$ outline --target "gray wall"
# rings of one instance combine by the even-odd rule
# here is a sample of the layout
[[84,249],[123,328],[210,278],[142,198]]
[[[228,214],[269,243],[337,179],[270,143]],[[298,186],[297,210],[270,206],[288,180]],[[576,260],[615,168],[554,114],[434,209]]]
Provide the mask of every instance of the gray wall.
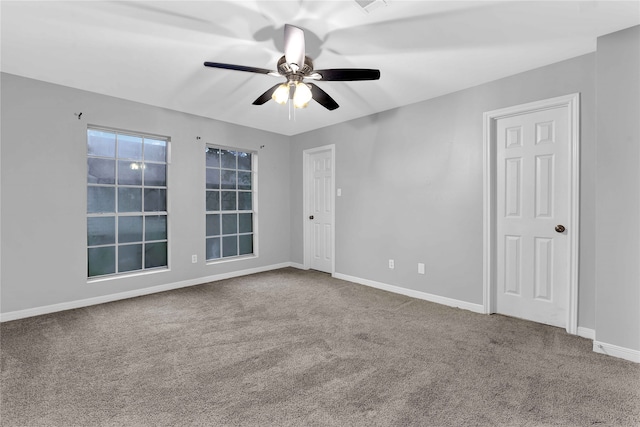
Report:
[[[279,135],[46,83],[2,73],[1,78],[2,89],[1,172],[2,269],[1,274],[3,313],[205,277],[228,272],[289,262],[289,139]],[[86,124],[91,124],[169,136],[172,140],[172,162],[169,169],[170,271],[87,284],[86,274]],[[208,265],[204,264],[204,142],[259,151],[259,258]],[[199,263],[191,264],[191,254],[198,254]],[[83,112],[81,121],[73,113]]]
[[640,351],[640,26],[598,38],[597,65],[597,137],[597,158],[596,263],[596,340]]
[[[639,26],[600,38],[596,52],[420,103],[303,134],[291,138],[2,73],[1,219],[2,223],[2,307],[2,313],[287,262],[303,263],[302,152],[307,148],[336,143],[336,186],[344,191],[336,204],[336,272],[478,304],[482,304],[482,114],[486,111],[576,92],[581,93],[581,158],[579,326],[598,330],[596,340],[640,350],[640,214],[639,45]],[[171,228],[171,271],[86,284],[86,243],[85,132],[87,123],[170,136],[172,140],[172,162],[169,175]],[[203,147],[208,142],[259,151],[259,198],[260,258],[212,265],[190,263],[191,253],[204,259]],[[416,263],[425,262],[427,275],[416,274]],[[396,270],[387,269],[388,258],[396,259]],[[72,114],[83,111],[82,121]]]
[[[303,263],[302,153],[304,149],[336,143],[336,188],[342,188],[342,196],[336,199],[336,272],[482,305],[483,293],[483,158],[483,113],[491,110],[577,92],[581,93],[581,248],[579,296],[579,327],[595,328],[594,235],[595,177],[595,53],[583,56],[423,102],[292,137],[291,156],[292,261]],[[417,275],[417,262],[425,263],[426,275]],[[395,259],[395,270],[388,269],[387,260]]]

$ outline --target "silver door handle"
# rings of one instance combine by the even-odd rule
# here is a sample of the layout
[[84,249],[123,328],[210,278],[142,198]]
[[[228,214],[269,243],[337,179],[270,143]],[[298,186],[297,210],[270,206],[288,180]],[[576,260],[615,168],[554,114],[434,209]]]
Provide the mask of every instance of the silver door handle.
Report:
[[555,227],[555,231],[559,233],[563,233],[566,229],[563,225],[556,225]]

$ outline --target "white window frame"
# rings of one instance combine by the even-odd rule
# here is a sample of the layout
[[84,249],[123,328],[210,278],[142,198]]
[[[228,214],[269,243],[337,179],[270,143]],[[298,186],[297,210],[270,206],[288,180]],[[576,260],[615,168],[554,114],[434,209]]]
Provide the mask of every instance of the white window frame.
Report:
[[[205,148],[204,164],[205,168],[205,178],[203,183],[205,198],[205,232],[204,239],[205,245],[204,252],[204,256],[206,264],[216,264],[252,258],[256,258],[259,256],[258,231],[258,155],[257,151],[243,148],[227,146],[211,143],[206,143]],[[251,190],[252,210],[238,210],[236,205],[236,210],[222,210],[222,188],[219,189],[220,195],[220,202],[219,210],[215,211],[211,211],[207,210],[206,201],[206,196],[207,192],[212,190],[207,188],[206,177],[206,169],[216,169],[206,166],[206,149],[215,149],[247,153],[251,155]],[[223,246],[221,243],[220,258],[207,259],[207,253],[206,240],[213,236],[207,236],[206,229],[206,217],[210,214],[217,214],[221,215],[228,214],[241,214],[244,213],[252,213],[252,233],[240,233],[239,231],[233,234],[224,235],[221,228],[219,236],[221,240],[225,236],[252,234],[253,238],[252,246],[254,250],[249,254],[236,255],[223,257]],[[247,172],[247,170],[237,169],[237,163],[235,171]],[[229,168],[223,168],[220,163],[219,171]],[[239,190],[236,185],[236,193],[244,190]]]
[[[87,266],[87,283],[93,283],[113,279],[141,275],[158,272],[168,271],[171,262],[170,239],[170,225],[169,188],[171,141],[171,137],[133,131],[89,125],[87,129],[87,150],[86,159],[93,158],[115,160],[115,184],[104,184],[86,183],[87,191],[90,186],[97,187],[110,187],[115,189],[115,203],[114,212],[86,213],[87,222],[86,233],[88,237],[88,218],[113,217],[115,224],[115,243],[99,245],[87,245],[87,257],[85,265]],[[115,157],[108,157],[89,155],[88,150],[88,133],[93,130],[101,132],[138,137],[145,139],[162,140],[166,142],[166,151],[165,162],[144,160],[144,141],[143,145],[143,156],[142,163],[164,164],[166,168],[165,186],[153,186],[144,184],[144,178],[141,185],[118,185],[118,167],[120,158],[118,156],[118,140],[116,136]],[[115,272],[101,275],[89,276],[89,248],[115,247]],[[120,246],[143,244],[142,269],[118,272],[118,256]],[[118,243],[118,220],[122,217],[143,217],[142,241]],[[138,212],[118,212],[118,188],[127,188],[125,187],[140,188],[142,193],[142,210]],[[166,243],[167,253],[167,264],[163,266],[145,267],[144,256],[144,244],[149,243],[162,243]],[[166,239],[154,240],[145,240],[146,217],[154,216],[165,216],[167,231]],[[144,211],[144,189],[165,189],[165,211]],[[85,177],[89,176],[87,171]]]

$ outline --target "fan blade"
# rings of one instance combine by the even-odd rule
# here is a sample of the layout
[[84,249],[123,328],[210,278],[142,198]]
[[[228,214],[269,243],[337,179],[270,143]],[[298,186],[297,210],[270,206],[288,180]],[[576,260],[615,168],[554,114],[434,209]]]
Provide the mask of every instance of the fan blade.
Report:
[[297,27],[285,23],[284,29],[285,55],[286,62],[296,71],[304,66],[305,56],[305,44],[304,31]]
[[280,83],[275,85],[265,92],[253,102],[253,105],[262,105],[271,99],[272,96],[275,91],[280,85]]
[[208,67],[220,68],[225,69],[264,74],[271,74],[276,73],[277,76],[279,74],[274,71],[266,69],[239,65],[211,62],[204,62],[204,65]]
[[378,80],[380,77],[380,71],[376,69],[328,69],[324,70],[314,70],[313,73],[321,76],[320,80],[329,81],[349,81],[372,80]]
[[335,100],[319,87],[312,83],[307,83],[311,88],[312,95],[313,99],[323,106],[329,110],[336,110],[339,106]]

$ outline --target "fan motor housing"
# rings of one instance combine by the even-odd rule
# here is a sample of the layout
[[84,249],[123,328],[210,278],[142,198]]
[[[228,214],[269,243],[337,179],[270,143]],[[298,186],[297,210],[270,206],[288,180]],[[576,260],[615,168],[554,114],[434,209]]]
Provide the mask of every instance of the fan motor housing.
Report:
[[305,62],[303,66],[296,72],[294,72],[286,61],[285,55],[278,60],[277,67],[279,73],[293,80],[297,80],[291,77],[297,75],[306,76],[313,71],[313,63],[310,57],[305,56]]

